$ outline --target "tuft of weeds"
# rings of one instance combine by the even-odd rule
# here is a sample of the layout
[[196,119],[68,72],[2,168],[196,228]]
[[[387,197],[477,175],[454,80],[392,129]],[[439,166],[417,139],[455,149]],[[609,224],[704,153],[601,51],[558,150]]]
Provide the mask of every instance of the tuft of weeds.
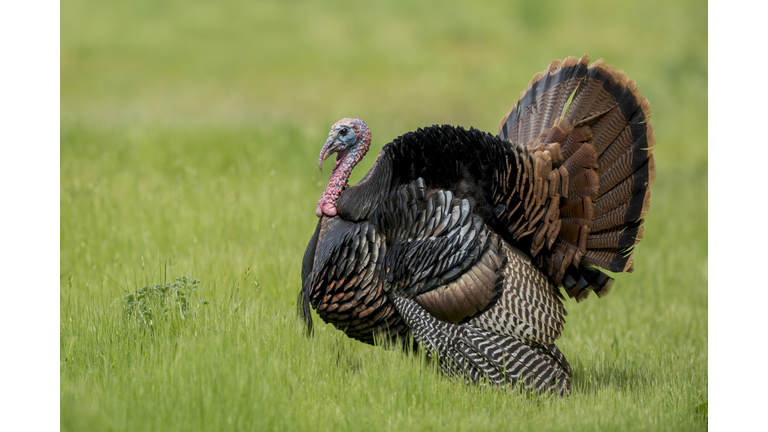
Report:
[[175,282],[150,286],[145,286],[122,298],[124,317],[134,319],[142,326],[152,327],[156,318],[156,313],[161,313],[165,317],[173,316],[183,321],[190,315],[189,309],[190,299],[192,295],[196,296],[200,304],[207,305],[209,302],[198,295],[197,291],[200,280],[188,275],[175,278]]

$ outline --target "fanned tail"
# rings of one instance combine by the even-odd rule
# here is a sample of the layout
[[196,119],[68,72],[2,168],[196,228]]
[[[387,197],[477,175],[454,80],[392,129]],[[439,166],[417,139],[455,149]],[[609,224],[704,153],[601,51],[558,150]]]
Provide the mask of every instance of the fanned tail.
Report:
[[572,57],[551,63],[547,70],[536,75],[518,101],[503,119],[499,131],[499,137],[516,145],[523,145],[533,152],[549,152],[552,164],[550,188],[560,194],[559,214],[539,230],[547,239],[545,249],[541,250],[544,239],[532,239],[531,253],[557,284],[562,284],[570,296],[582,301],[592,290],[600,297],[609,292],[613,280],[596,267],[615,272],[633,272],[633,249],[643,236],[643,220],[650,206],[650,188],[656,173],[652,149],[656,141],[649,121],[650,105],[624,73],[599,60],[587,68],[589,60],[586,55],[579,59]]

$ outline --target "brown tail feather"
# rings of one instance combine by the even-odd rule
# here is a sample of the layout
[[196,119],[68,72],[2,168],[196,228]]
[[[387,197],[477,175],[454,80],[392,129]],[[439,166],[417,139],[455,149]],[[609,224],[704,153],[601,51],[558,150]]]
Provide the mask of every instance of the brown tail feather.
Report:
[[[515,144],[538,150],[550,150],[552,168],[563,185],[558,184],[562,197],[558,217],[548,222],[547,233],[559,229],[546,243],[546,249],[539,251],[540,243],[532,253],[540,255],[539,261],[557,283],[562,283],[571,297],[583,300],[591,290],[601,296],[607,294],[613,280],[592,266],[597,266],[615,272],[632,271],[633,249],[643,236],[642,222],[650,206],[650,188],[656,173],[652,150],[655,143],[653,129],[648,120],[650,116],[650,104],[641,95],[634,82],[601,59],[587,67],[589,61],[585,54],[580,60],[573,57],[551,63],[546,71],[536,74],[509,113],[502,119],[499,136]],[[522,208],[531,210],[527,199]],[[527,231],[519,233],[517,238],[526,235]],[[538,232],[540,238],[546,233]]]
[[546,71],[536,74],[530,82],[527,90],[521,92],[518,101],[503,118],[499,130],[499,135],[504,139],[517,143],[526,143],[535,139],[543,130],[551,127],[555,120],[560,114],[568,99],[579,84],[587,69],[589,58],[585,55],[580,59],[573,57],[569,57],[562,61],[557,60],[550,63]]
[[620,227],[612,230],[607,230],[590,234],[587,240],[586,247],[589,249],[625,249],[633,247],[642,237],[643,231],[643,227],[628,228],[626,227]]

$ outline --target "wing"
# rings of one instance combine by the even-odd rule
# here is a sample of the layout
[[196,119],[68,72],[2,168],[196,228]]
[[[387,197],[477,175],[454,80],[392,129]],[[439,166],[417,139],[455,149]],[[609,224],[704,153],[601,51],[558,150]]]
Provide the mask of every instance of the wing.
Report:
[[308,305],[314,307],[321,319],[332,324],[353,338],[372,345],[379,334],[393,338],[404,337],[408,330],[392,303],[387,299],[380,280],[381,266],[386,247],[381,236],[377,234],[372,224],[366,221],[358,222],[345,221],[337,217],[323,217],[318,223],[315,235],[308,246],[304,261],[302,290],[299,296],[300,302],[299,314],[304,316],[306,321],[311,322]]
[[499,253],[500,239],[491,233],[480,217],[474,214],[471,204],[465,199],[455,199],[451,191],[439,189],[427,191],[423,179],[419,179],[398,189],[388,201],[379,206],[371,221],[386,242],[386,253],[382,269],[382,280],[385,290],[399,297],[412,298],[434,316],[447,322],[457,323],[476,315],[491,305],[498,297],[502,289],[500,269],[505,265],[505,258]]
[[389,200],[379,207],[371,221],[386,243],[386,254],[383,261],[382,278],[384,289],[396,296],[412,299],[433,316],[448,323],[468,322],[472,325],[500,335],[512,336],[531,344],[545,346],[553,343],[561,334],[566,313],[559,297],[559,290],[532,262],[528,256],[506,243],[477,216],[468,200],[455,198],[449,190],[428,190],[421,178],[399,189]]

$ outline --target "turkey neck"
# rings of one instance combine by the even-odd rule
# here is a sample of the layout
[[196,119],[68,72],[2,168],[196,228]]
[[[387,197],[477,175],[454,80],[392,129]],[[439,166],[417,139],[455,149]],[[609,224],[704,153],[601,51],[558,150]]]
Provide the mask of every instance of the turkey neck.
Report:
[[332,203],[333,207],[332,210],[324,207],[323,211],[330,216],[336,216],[336,210],[335,206],[340,194],[347,184],[353,168],[360,162],[367,152],[370,147],[371,133],[366,127],[358,133],[358,143],[354,146],[348,149],[342,151],[337,154],[337,162],[331,174],[328,185],[322,196],[321,202],[326,203]]

